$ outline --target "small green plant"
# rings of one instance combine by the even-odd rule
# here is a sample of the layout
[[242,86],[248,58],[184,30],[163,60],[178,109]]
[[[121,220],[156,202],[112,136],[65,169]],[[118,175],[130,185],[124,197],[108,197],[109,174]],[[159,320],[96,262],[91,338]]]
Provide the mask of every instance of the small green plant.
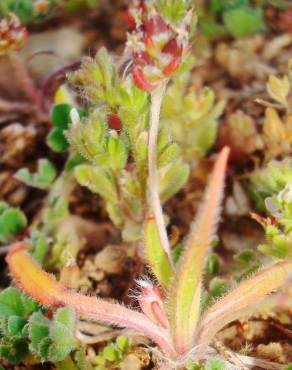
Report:
[[17,364],[25,360],[29,353],[33,354],[35,364],[38,362],[50,361],[54,363],[58,363],[63,361],[69,356],[71,352],[77,349],[79,345],[74,335],[75,317],[72,311],[67,308],[59,308],[54,314],[52,319],[47,318],[46,311],[39,306],[39,304],[15,288],[7,288],[0,293],[0,325],[1,329],[0,340],[0,356],[13,364]]
[[288,63],[288,71],[286,75],[279,77],[273,75],[269,76],[269,79],[267,83],[267,91],[273,102],[258,99],[258,102],[267,107],[265,111],[265,117],[263,129],[263,137],[266,148],[266,159],[270,160],[271,158],[288,156],[291,155],[292,132],[291,127],[292,91],[292,63],[291,59]]
[[288,158],[282,161],[272,161],[264,168],[254,173],[251,177],[251,188],[254,200],[256,205],[259,210],[265,210],[268,216],[266,218],[254,213],[253,217],[264,227],[266,235],[266,243],[259,246],[259,250],[266,255],[279,259],[286,258],[291,258],[292,254],[292,225],[291,221],[292,217],[291,199],[292,161]]
[[184,158],[188,161],[204,157],[214,144],[217,137],[218,125],[218,118],[222,113],[225,105],[224,101],[215,102],[215,95],[211,88],[205,87],[202,89],[189,88],[188,85],[190,78],[190,73],[194,63],[190,57],[180,69],[166,92],[162,107],[161,118],[161,124],[171,132],[173,138],[180,146]]
[[121,362],[122,362],[123,358],[128,351],[129,349],[130,343],[129,339],[125,336],[120,336],[116,339],[115,343],[112,343],[104,347],[95,358],[94,361],[96,365],[95,370],[105,370],[109,367],[106,366],[112,365],[118,367]]
[[2,201],[0,204],[0,243],[9,243],[15,239],[15,237],[23,232],[27,225],[27,220],[25,214],[21,210],[17,208],[11,207],[7,203]]
[[[83,95],[88,99],[92,106],[88,116],[79,119],[78,114],[74,114],[76,120],[69,128],[65,134],[72,148],[88,162],[75,167],[75,177],[80,184],[105,198],[107,210],[114,224],[122,230],[124,240],[133,241],[141,239],[141,225],[146,215],[149,198],[153,198],[147,190],[147,182],[153,180],[153,176],[149,174],[148,157],[151,152],[149,145],[151,134],[150,122],[157,119],[156,112],[164,93],[164,88],[150,95],[147,90],[151,90],[154,85],[146,80],[139,65],[141,59],[137,59],[138,66],[133,70],[133,80],[128,76],[121,79],[111,57],[105,49],[101,49],[97,54],[94,60],[86,58],[83,62],[81,69],[69,75],[69,79],[82,90]],[[171,140],[169,130],[162,128],[154,135],[158,137],[157,153],[158,159],[158,172],[155,176],[155,192],[158,187],[160,199],[163,203],[179,190],[186,181],[189,173],[189,166],[182,160],[180,146]],[[168,39],[160,47],[178,48],[170,43],[172,35],[169,31]],[[174,68],[169,60],[168,68]],[[151,32],[162,33],[154,28]],[[137,58],[141,53],[134,51]],[[153,49],[153,56],[159,52]],[[169,53],[165,51],[168,60],[171,49]],[[156,74],[162,73],[157,69]]]
[[203,33],[208,36],[215,36],[227,33],[236,38],[254,34],[265,30],[265,25],[263,9],[259,6],[253,6],[249,0],[229,0],[225,1],[217,0],[212,0],[209,6],[200,20]]

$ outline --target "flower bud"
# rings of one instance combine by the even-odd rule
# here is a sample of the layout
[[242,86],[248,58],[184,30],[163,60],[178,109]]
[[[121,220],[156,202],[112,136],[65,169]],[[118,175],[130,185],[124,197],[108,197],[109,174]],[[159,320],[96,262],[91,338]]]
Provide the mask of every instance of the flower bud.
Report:
[[9,19],[4,18],[0,19],[0,56],[20,49],[24,46],[28,36],[26,28],[22,26],[19,20],[15,15],[11,15]]
[[189,27],[191,20],[191,14],[188,10],[186,5],[184,16],[174,24],[170,19],[167,19],[160,15],[158,7],[155,1],[134,1],[129,11],[135,24],[135,30],[128,37],[128,47],[132,50],[134,58],[133,78],[137,86],[144,91],[150,92],[154,90],[161,81],[170,78],[178,68],[184,55],[189,52]]

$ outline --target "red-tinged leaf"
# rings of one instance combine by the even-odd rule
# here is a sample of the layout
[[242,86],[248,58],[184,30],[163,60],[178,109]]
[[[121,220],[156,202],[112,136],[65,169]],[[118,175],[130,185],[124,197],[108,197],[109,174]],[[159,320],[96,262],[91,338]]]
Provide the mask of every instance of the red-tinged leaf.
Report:
[[19,286],[29,295],[41,304],[47,307],[55,308],[67,306],[71,308],[80,316],[88,319],[129,328],[141,333],[158,344],[165,355],[174,358],[175,354],[168,331],[161,327],[155,324],[143,314],[120,305],[108,302],[104,300],[86,296],[69,290],[60,283],[51,275],[42,270],[40,266],[36,263],[28,252],[31,247],[28,243],[21,242],[14,245],[11,249],[6,258],[11,273]]
[[264,302],[265,298],[270,294],[276,291],[284,285],[288,280],[289,275],[292,271],[292,263],[291,259],[286,261],[282,261],[257,273],[252,277],[246,280],[224,297],[208,309],[205,314],[199,329],[198,339],[196,344],[200,349],[203,352],[214,337],[216,333],[229,323],[243,316],[246,316],[256,311],[260,304]]
[[190,350],[193,340],[194,333],[197,326],[200,310],[201,291],[202,277],[206,259],[207,253],[209,249],[211,239],[214,234],[219,217],[221,201],[223,196],[223,191],[227,161],[229,153],[229,148],[225,147],[220,153],[216,161],[209,185],[207,189],[204,201],[198,213],[185,248],[180,259],[173,285],[171,289],[169,297],[170,307],[170,322],[177,352],[183,354]]
[[151,84],[145,77],[143,73],[143,70],[139,67],[135,67],[133,71],[133,78],[136,85],[136,86],[142,90],[149,92],[150,92],[154,91],[157,85],[155,84]]

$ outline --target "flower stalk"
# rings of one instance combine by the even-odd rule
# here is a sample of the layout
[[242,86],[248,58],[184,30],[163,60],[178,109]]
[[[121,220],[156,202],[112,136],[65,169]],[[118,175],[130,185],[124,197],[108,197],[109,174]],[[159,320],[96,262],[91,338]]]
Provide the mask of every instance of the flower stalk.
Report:
[[167,83],[168,82],[163,82],[151,93],[151,110],[149,138],[148,149],[148,162],[149,182],[150,204],[155,217],[158,229],[160,240],[164,250],[168,256],[170,262],[173,267],[173,265],[170,247],[165,225],[163,213],[159,196],[158,172],[157,165],[157,140],[159,129],[159,123],[162,100],[163,98]]

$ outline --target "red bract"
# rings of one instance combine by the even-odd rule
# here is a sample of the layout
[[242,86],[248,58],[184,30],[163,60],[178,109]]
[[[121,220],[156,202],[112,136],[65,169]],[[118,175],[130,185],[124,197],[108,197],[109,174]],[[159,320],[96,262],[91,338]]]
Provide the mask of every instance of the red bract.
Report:
[[168,29],[167,25],[160,15],[156,15],[151,18],[145,23],[145,32],[148,37],[150,37],[156,34],[162,33],[167,31]]
[[141,52],[139,53],[135,53],[134,56],[134,63],[137,65],[144,66],[149,65],[153,65],[153,62],[151,58],[147,52]]
[[182,55],[183,50],[182,46],[178,44],[177,40],[173,39],[172,39],[163,47],[162,51],[163,53],[167,53],[172,55],[175,57],[181,57]]
[[133,77],[134,81],[137,86],[138,87],[143,90],[149,92],[153,91],[156,87],[158,85],[150,83],[145,77],[143,71],[141,67],[135,67],[133,71]]
[[163,73],[166,77],[170,77],[178,68],[180,64],[180,60],[178,59],[174,59],[163,69]]

